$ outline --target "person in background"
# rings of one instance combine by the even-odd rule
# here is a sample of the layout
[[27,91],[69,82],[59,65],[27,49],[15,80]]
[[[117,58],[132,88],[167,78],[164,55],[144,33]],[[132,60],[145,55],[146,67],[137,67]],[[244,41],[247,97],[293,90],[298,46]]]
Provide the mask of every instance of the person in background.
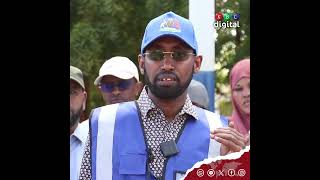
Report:
[[188,94],[193,104],[204,109],[208,110],[209,100],[209,98],[208,93],[205,86],[199,81],[192,79],[188,88]]
[[141,90],[142,86],[142,82],[139,82],[139,77],[138,70],[135,64],[129,59],[125,57],[117,56],[105,61],[105,62],[101,67],[99,71],[99,75],[94,82],[94,83],[99,89],[106,105],[117,103],[125,102],[135,100],[139,94]]
[[[94,80],[94,85],[98,86],[100,92],[106,105],[108,105],[130,101],[134,101],[139,94],[142,88],[142,84],[139,80],[139,76],[137,67],[135,65],[131,60],[126,57],[119,56],[115,56],[105,61],[101,67],[99,71],[99,76]],[[76,160],[82,160],[82,168],[87,165],[91,161],[84,157],[86,156],[81,156]],[[87,139],[86,143],[86,148],[89,148],[90,142],[90,136],[87,132],[86,140]],[[87,124],[88,124],[88,120],[83,121]],[[80,180],[84,178],[80,176]],[[83,174],[82,171],[79,172]]]
[[[209,102],[209,98],[207,90],[205,86],[199,81],[193,79],[190,84],[188,88],[188,94],[193,105],[208,110]],[[220,115],[220,119],[224,127],[229,125],[229,119],[225,116]]]
[[233,111],[230,120],[235,123],[234,124],[235,129],[237,129],[240,133],[244,135],[248,135],[250,131],[250,59],[243,59],[236,63],[233,67],[230,73],[230,78],[229,76],[230,82],[232,95],[232,99]]
[[79,124],[81,114],[85,110],[86,106],[87,95],[84,84],[82,71],[74,66],[70,66],[70,180],[78,180],[81,161],[83,154],[85,146],[86,139],[88,135],[89,131],[89,124],[87,120]]

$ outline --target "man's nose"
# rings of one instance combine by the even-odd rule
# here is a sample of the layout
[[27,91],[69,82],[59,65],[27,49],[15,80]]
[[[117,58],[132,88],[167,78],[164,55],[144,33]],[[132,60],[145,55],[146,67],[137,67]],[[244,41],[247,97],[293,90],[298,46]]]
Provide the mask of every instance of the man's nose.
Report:
[[113,95],[119,95],[121,92],[118,86],[114,87],[114,88],[112,92]]
[[172,54],[170,53],[166,53],[165,52],[163,61],[162,70],[165,70],[170,71],[174,70],[174,62],[175,64],[173,57],[172,59]]

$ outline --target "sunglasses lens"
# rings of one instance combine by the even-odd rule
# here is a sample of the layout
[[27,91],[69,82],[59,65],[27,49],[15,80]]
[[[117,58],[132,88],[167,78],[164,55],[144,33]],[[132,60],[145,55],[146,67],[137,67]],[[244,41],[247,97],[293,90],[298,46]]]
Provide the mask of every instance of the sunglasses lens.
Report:
[[187,53],[183,51],[176,51],[175,53],[174,51],[172,55],[174,60],[178,61],[182,61],[187,59]]
[[164,52],[160,50],[155,50],[153,51],[149,52],[151,53],[146,53],[147,57],[152,60],[155,61],[162,61],[164,58],[165,54],[167,54],[171,56],[175,61],[183,61],[188,59],[189,55],[189,54],[193,54],[182,50],[178,51],[170,52]]
[[120,81],[118,84],[110,83],[105,83],[101,84],[101,87],[102,91],[106,92],[110,92],[109,93],[113,91],[115,87],[118,87],[120,91],[122,91],[128,89],[131,84],[131,80],[122,80],[124,81]]
[[154,51],[153,51],[148,54],[148,58],[155,61],[161,61],[163,59],[164,55],[162,51],[156,50]]
[[130,80],[125,80],[127,81],[121,81],[118,85],[119,89],[121,90],[125,90],[129,87],[130,83]]
[[110,84],[104,83],[106,84],[101,84],[101,87],[102,91],[107,92],[112,92],[114,88],[114,84]]

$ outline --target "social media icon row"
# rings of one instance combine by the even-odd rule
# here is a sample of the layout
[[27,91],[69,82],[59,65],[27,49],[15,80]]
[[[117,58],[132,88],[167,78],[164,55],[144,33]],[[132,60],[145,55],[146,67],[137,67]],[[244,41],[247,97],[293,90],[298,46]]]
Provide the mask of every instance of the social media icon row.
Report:
[[[217,176],[227,176],[231,177],[236,176],[242,177],[246,175],[246,173],[245,169],[240,169],[237,171],[234,169],[228,169],[227,171],[223,170],[220,170],[208,169],[206,173],[208,177],[212,177],[216,175]],[[202,169],[198,169],[196,173],[198,177],[201,177],[205,176],[205,171]]]

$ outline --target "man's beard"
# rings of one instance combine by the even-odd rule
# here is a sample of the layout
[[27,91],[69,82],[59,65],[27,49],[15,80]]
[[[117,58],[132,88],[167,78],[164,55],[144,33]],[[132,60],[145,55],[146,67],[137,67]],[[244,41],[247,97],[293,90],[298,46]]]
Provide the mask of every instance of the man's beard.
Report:
[[[194,71],[192,67],[192,72],[190,76],[188,78],[187,82],[183,84],[181,84],[180,78],[173,72],[169,71],[165,71],[161,72],[155,76],[156,77],[152,80],[153,82],[152,84],[151,82],[147,72],[145,68],[144,69],[144,73],[145,71],[144,78],[145,82],[148,87],[150,90],[156,97],[169,100],[170,99],[175,99],[178,97],[183,94],[188,87],[192,79]],[[174,77],[177,83],[176,84],[176,85],[170,87],[158,86],[156,82],[158,82],[156,81],[162,77],[160,76],[165,76],[165,75],[169,76]]]
[[70,109],[70,129],[72,127],[80,121],[81,109],[79,109],[79,110],[75,112],[76,111],[71,111]]

